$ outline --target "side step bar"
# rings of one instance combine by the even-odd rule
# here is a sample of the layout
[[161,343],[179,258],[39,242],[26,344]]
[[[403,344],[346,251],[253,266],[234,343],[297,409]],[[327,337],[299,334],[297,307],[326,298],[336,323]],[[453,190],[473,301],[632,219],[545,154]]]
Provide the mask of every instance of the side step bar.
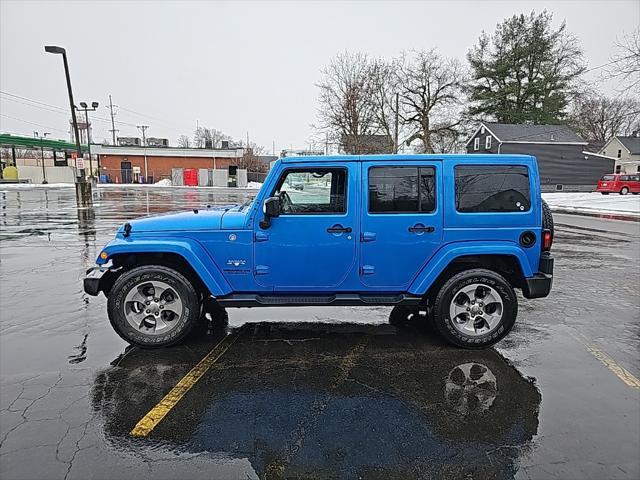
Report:
[[245,294],[232,294],[222,297],[217,297],[216,300],[223,307],[243,307],[266,306],[371,306],[417,305],[422,301],[422,297],[403,294],[399,295],[370,295],[348,294],[320,295],[267,295]]

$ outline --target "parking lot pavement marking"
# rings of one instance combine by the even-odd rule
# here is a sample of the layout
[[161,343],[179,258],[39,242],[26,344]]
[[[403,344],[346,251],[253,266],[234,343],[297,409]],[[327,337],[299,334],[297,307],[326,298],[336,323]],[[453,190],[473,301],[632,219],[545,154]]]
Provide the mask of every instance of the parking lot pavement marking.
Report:
[[633,388],[640,389],[640,380],[634,375],[623,367],[617,364],[615,360],[605,352],[592,345],[583,337],[577,333],[573,331],[572,336],[585,346],[586,349],[598,360],[603,364],[628,386]]
[[239,335],[239,330],[235,333],[227,336],[214,346],[212,350],[194,367],[171,389],[167,395],[142,418],[130,432],[130,435],[137,437],[147,437],[150,433],[182,398],[200,379],[210,368],[233,344],[237,339]]

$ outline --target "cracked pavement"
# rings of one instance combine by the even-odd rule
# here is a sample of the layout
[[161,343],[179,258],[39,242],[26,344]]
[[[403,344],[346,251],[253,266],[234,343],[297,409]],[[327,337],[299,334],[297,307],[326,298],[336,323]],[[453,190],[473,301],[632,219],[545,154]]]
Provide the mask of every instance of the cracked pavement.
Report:
[[[223,196],[206,190],[113,188],[97,190],[94,209],[77,211],[72,188],[4,190],[0,190],[0,479],[203,478],[230,479],[265,478],[461,479],[640,478],[640,390],[619,378],[621,370],[640,378],[640,224],[556,214],[556,277],[550,298],[530,301],[520,298],[520,311],[515,330],[493,350],[467,351],[449,347],[425,324],[389,325],[389,308],[279,308],[230,310],[230,324],[207,336],[203,325],[182,345],[152,352],[128,347],[109,327],[104,297],[86,297],[80,281],[101,248],[122,221],[151,213],[245,200],[242,194]],[[239,337],[145,439],[131,437],[130,429],[229,332]]]

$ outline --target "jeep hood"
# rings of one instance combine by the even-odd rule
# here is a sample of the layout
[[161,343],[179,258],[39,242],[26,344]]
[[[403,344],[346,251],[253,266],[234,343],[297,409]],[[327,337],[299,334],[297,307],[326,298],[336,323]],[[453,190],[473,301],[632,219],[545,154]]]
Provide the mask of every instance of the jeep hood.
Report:
[[[218,230],[222,229],[223,218],[228,211],[235,206],[226,206],[218,208],[208,208],[189,211],[185,212],[165,214],[137,219],[128,222],[131,226],[131,234],[146,232],[190,231],[214,230]],[[119,228],[118,233],[124,232],[124,224]]]

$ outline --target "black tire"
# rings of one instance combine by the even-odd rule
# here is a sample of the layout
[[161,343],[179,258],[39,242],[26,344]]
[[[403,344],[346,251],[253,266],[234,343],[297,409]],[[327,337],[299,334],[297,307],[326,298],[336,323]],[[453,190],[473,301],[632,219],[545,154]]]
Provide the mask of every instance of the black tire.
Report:
[[601,192],[602,195],[609,195],[609,192]]
[[627,187],[623,187],[620,191],[620,195],[627,195],[629,192],[629,188]]
[[[107,310],[111,324],[120,337],[130,344],[145,348],[157,348],[169,346],[178,343],[188,335],[198,321],[201,311],[200,296],[188,279],[178,272],[170,268],[156,265],[145,265],[123,273],[115,282],[108,297]],[[178,318],[171,321],[176,322],[166,334],[150,335],[132,327],[127,320],[125,312],[125,298],[131,290],[145,281],[160,281],[170,286],[173,291],[179,296],[182,303],[182,312]]]
[[554,235],[554,222],[552,213],[550,208],[546,201],[542,199],[542,211],[543,215],[542,222],[543,229],[550,230],[552,239],[553,239]]
[[[485,348],[494,344],[507,335],[514,325],[518,308],[517,298],[513,289],[502,276],[492,271],[483,269],[473,269],[464,271],[453,276],[441,287],[434,303],[434,309],[433,320],[436,327],[445,340],[456,346],[471,349]],[[503,306],[502,317],[497,325],[488,333],[480,335],[468,335],[455,328],[449,312],[449,308],[454,296],[461,288],[475,283],[487,285],[492,288],[500,295]]]

